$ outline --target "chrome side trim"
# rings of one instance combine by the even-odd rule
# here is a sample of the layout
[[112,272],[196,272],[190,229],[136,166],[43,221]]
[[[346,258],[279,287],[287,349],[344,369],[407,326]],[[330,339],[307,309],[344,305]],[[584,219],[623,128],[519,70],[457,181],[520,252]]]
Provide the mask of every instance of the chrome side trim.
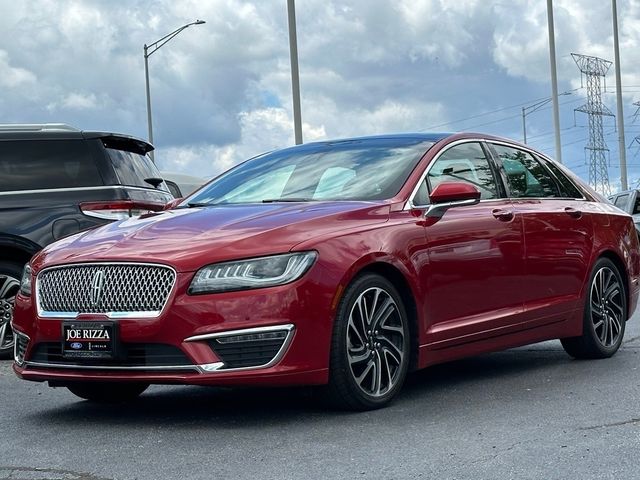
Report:
[[262,333],[285,330],[289,332],[294,329],[294,324],[283,324],[285,325],[280,325],[260,327],[232,330],[208,334],[198,335],[186,338],[184,342],[195,341],[199,341],[212,339],[222,337],[240,335],[246,335],[258,333]]
[[166,193],[167,197],[171,193],[164,190],[159,190],[152,188],[147,188],[134,186],[114,185],[108,185],[106,186],[73,187],[67,188],[35,189],[29,190],[1,191],[0,195],[14,195],[23,194],[46,193],[78,191],[84,191],[107,190],[115,189],[122,190],[135,190],[147,192],[152,191]]
[[160,366],[108,366],[86,365],[63,364],[36,362],[28,361],[24,363],[28,367],[53,368],[69,369],[92,370],[125,371],[183,371],[190,370],[199,372],[199,366],[193,365]]
[[428,206],[426,212],[424,213],[425,217],[434,218],[441,218],[448,209],[456,207],[469,206],[478,204],[480,200],[474,199],[469,199],[471,200],[466,200],[446,202],[434,204]]
[[280,325],[234,330],[209,334],[198,335],[185,339],[185,341],[204,341],[221,337],[238,335],[270,332],[277,331],[286,331],[287,335],[282,345],[274,357],[266,364],[248,367],[232,368],[224,369],[224,362],[217,362],[212,364],[198,365],[201,373],[226,372],[234,372],[245,371],[268,368],[276,364],[282,359],[293,339],[295,328],[294,324]]
[[106,316],[108,318],[118,319],[127,318],[157,318],[167,309],[174,289],[177,282],[178,273],[172,266],[164,264],[139,262],[123,262],[99,262],[77,263],[60,265],[56,265],[42,269],[36,276],[34,296],[38,317],[42,318],[57,319],[76,319],[81,313],[79,312],[56,312],[46,311],[41,308],[39,296],[39,280],[42,273],[52,269],[72,268],[80,266],[95,266],[118,265],[136,265],[166,268],[172,271],[174,275],[174,279],[163,307],[160,311],[120,312],[88,313],[82,313],[84,315]]

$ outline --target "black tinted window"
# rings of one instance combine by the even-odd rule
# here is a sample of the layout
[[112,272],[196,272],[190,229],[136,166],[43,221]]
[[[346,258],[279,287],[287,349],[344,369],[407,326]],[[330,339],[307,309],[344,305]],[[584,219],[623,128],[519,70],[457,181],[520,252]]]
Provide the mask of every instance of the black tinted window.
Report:
[[[131,186],[150,188],[154,188],[151,184],[145,181],[145,179],[152,178],[163,178],[151,160],[145,155],[125,150],[110,148],[105,148],[108,154],[121,184]],[[158,187],[168,192],[164,182]]]
[[530,197],[528,198],[556,197],[560,196],[556,185],[550,173],[529,153],[515,148],[499,145],[493,145],[502,162],[506,174],[511,198],[517,198]]
[[0,191],[34,190],[41,189],[83,187],[102,185],[102,179],[90,154],[87,144],[80,140],[21,140],[19,141],[0,141]]
[[562,171],[558,166],[551,162],[545,162],[546,166],[551,170],[559,184],[560,188],[560,193],[562,197],[575,198],[583,198],[583,195],[568,177]]

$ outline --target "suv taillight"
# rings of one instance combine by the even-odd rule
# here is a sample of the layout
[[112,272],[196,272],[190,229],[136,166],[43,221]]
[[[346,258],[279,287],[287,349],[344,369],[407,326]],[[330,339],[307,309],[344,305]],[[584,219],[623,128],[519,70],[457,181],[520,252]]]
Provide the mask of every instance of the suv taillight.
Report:
[[92,202],[85,202],[80,204],[80,208],[83,214],[93,217],[109,220],[121,220],[161,210],[164,208],[164,204],[149,202],[140,202],[128,200],[120,200],[118,201]]

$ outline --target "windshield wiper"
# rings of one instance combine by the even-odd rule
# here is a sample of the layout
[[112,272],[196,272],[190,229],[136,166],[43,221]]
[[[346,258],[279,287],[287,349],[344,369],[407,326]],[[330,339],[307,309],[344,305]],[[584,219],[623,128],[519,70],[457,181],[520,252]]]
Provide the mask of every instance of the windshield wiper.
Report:
[[195,202],[192,202],[187,204],[188,208],[204,207],[216,205],[215,203],[207,202],[200,202],[202,203]]
[[264,199],[263,198],[262,203],[270,203],[291,202],[308,202],[313,200],[311,198],[297,197],[284,197],[282,198]]

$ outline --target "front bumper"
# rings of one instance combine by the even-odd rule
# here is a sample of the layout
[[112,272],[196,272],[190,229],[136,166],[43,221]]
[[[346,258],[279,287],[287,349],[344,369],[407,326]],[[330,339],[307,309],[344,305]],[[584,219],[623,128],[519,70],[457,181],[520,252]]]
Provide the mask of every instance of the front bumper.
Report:
[[[38,317],[33,297],[18,295],[14,313],[13,326],[18,335],[14,372],[24,380],[45,381],[60,384],[77,381],[131,381],[164,384],[231,385],[275,385],[320,384],[327,383],[330,339],[334,315],[333,307],[336,283],[316,264],[303,278],[292,284],[255,290],[190,296],[186,292],[193,274],[180,273],[163,313],[155,318],[124,318],[116,320],[120,347],[125,353],[116,360],[98,361],[94,360],[68,359],[62,356],[62,319]],[[73,322],[93,321],[105,319],[99,315],[81,314]]]

